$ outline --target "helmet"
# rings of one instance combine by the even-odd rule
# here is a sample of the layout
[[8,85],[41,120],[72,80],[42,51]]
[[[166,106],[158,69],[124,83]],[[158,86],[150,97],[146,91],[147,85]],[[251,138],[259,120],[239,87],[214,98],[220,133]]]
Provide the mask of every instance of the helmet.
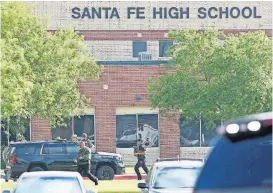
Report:
[[86,135],[88,134],[84,133],[83,132],[82,137],[86,138],[88,136]]

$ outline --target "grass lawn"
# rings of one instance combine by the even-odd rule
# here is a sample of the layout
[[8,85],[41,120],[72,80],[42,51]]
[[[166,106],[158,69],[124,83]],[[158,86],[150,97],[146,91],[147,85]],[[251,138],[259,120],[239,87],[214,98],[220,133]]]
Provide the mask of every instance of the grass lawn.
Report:
[[[122,180],[104,181],[100,181],[98,186],[95,186],[93,182],[86,180],[85,179],[85,184],[88,189],[93,189],[97,190],[98,193],[139,193],[140,191],[141,190],[137,188],[138,181],[139,182],[141,181],[131,180]],[[4,190],[10,190],[13,188],[16,183],[15,182],[11,182],[5,183],[7,182],[2,182],[1,185],[1,192]]]
[[[125,168],[126,174],[136,174],[134,170],[134,167],[132,166],[128,167]],[[140,168],[140,172],[141,174],[145,174],[145,173],[142,168]],[[149,166],[146,167],[150,170],[151,167]]]

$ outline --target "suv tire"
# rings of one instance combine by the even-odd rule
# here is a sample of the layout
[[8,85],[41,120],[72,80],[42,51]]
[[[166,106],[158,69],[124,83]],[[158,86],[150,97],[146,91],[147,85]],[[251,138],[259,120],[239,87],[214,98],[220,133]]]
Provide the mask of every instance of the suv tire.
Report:
[[97,171],[97,176],[99,180],[113,180],[114,178],[115,172],[114,174],[114,169],[111,167],[107,165],[103,165],[102,167],[101,165]]
[[35,166],[31,168],[30,171],[30,172],[39,171],[45,171],[42,167],[36,166]]

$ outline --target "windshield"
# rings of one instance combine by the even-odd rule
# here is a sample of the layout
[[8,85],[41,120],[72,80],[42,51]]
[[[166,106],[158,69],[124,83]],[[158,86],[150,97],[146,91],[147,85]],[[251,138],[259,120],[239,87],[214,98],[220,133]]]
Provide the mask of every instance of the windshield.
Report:
[[13,193],[64,193],[82,193],[81,187],[77,179],[78,178],[66,177],[30,177],[26,178],[23,178],[18,184]]
[[154,186],[153,188],[157,189],[170,188],[192,188],[194,185],[200,169],[198,168],[189,168],[175,167],[172,167],[168,168],[164,168],[158,171],[158,172],[155,177],[155,181]]

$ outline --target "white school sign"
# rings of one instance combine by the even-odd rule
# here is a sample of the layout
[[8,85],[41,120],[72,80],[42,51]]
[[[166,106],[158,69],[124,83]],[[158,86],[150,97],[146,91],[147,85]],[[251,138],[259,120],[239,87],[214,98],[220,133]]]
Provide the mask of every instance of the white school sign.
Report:
[[46,15],[49,20],[49,29],[54,30],[60,27],[71,27],[80,30],[175,30],[188,28],[197,29],[211,28],[226,29],[272,29],[272,2],[220,2],[204,1],[200,2],[170,1],[166,2],[162,1],[133,2],[115,1],[105,1],[101,2],[95,1],[58,1],[54,2],[42,1],[38,2],[26,2],[26,4],[33,6],[36,15]]

